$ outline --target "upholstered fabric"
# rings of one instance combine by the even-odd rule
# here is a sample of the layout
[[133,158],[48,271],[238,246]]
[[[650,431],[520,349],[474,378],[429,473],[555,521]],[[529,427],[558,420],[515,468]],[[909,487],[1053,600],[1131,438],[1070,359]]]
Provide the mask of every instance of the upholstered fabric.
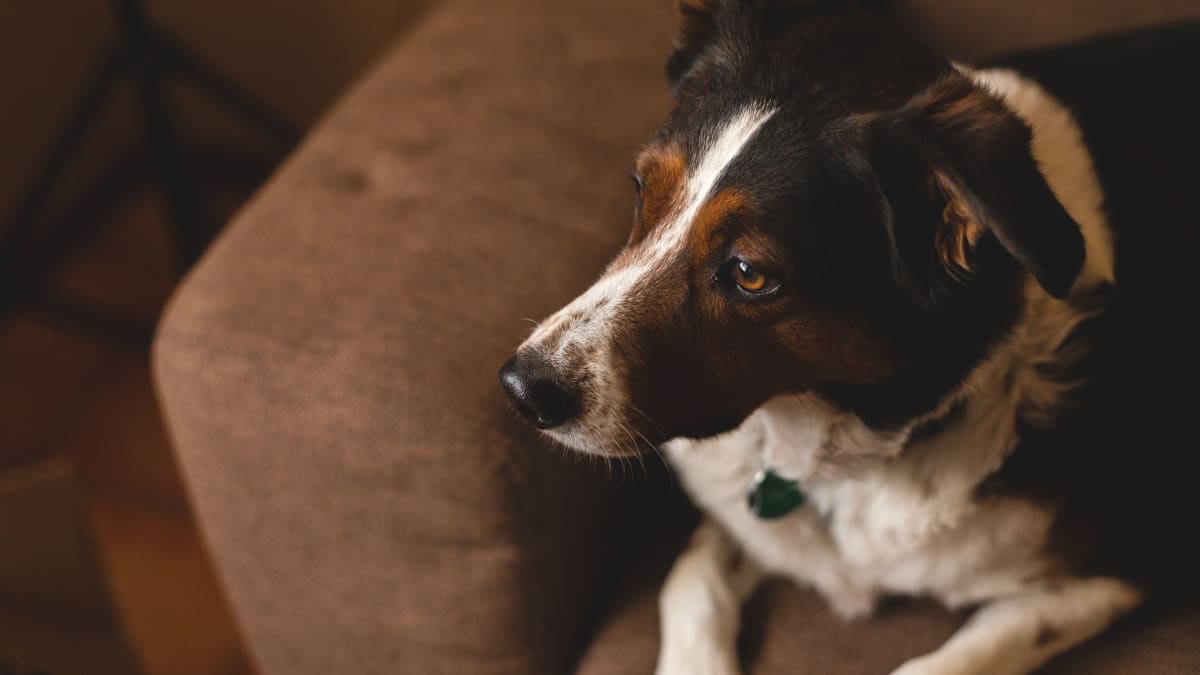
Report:
[[[495,371],[530,327],[526,319],[542,317],[587,286],[625,237],[633,195],[623,170],[668,105],[661,69],[672,33],[671,0],[455,0],[439,6],[347,95],[205,256],[171,303],[156,344],[155,365],[161,400],[200,521],[252,654],[263,675],[506,673],[648,673],[657,644],[654,589],[693,519],[662,470],[605,466],[565,457],[539,440],[507,410]],[[776,585],[761,593],[747,619],[746,652],[755,672],[877,673],[945,638],[959,619],[931,607],[898,605],[861,627],[836,625],[814,597]],[[1196,673],[1198,619],[1108,637],[1081,655],[1075,673]],[[655,547],[662,550],[658,565],[630,562]],[[1069,0],[1078,12],[1093,6],[1088,0]],[[985,33],[992,24],[954,28]]]
[[623,515],[637,495],[589,467],[544,446],[508,409],[497,385],[497,368],[530,329],[525,317],[541,317],[584,288],[624,238],[632,191],[624,172],[632,148],[666,107],[660,63],[670,36],[670,7],[600,0],[521,3],[461,2],[437,10],[345,99],[222,237],[187,281],[164,320],[157,348],[158,379],[168,420],[201,521],[253,654],[265,673],[546,673],[566,670],[583,639]]

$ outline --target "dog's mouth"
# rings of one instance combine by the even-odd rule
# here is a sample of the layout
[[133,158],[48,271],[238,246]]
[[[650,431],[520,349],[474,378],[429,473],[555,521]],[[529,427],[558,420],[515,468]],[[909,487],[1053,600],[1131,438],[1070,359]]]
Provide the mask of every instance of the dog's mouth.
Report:
[[584,454],[616,458],[631,457],[654,452],[666,443],[678,439],[700,441],[725,434],[741,426],[746,419],[719,414],[704,415],[685,423],[679,420],[665,428],[638,407],[628,404],[609,404],[599,399],[593,406],[586,396],[584,405],[578,417],[559,427],[541,429],[544,435],[570,450]]
[[589,455],[615,458],[636,456],[652,452],[667,439],[661,431],[648,417],[629,405],[606,399],[594,391],[586,391],[575,416],[566,423],[550,428],[540,428],[543,434],[557,443],[572,451]]
[[559,429],[543,430],[544,434],[559,444],[574,452],[588,455],[611,458],[635,457],[654,451],[658,444],[643,436],[641,432],[624,427],[624,429],[598,433],[586,430]]

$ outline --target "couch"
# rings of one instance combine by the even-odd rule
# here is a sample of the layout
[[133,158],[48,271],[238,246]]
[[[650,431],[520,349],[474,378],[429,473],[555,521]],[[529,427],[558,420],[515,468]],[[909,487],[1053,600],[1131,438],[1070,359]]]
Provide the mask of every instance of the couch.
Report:
[[[263,675],[421,673],[508,675],[649,673],[657,650],[656,589],[697,517],[656,457],[612,466],[571,457],[543,442],[507,408],[495,371],[537,320],[585,288],[624,241],[633,197],[624,170],[669,104],[661,70],[674,31],[671,0],[449,0],[438,5],[349,91],[218,239],[174,296],[157,335],[153,360],[160,399],[198,518],[252,656]],[[809,592],[774,582],[757,592],[745,613],[741,651],[749,673],[878,674],[936,646],[965,618],[930,604],[895,600],[866,623],[843,625]],[[960,58],[979,59],[1169,19],[1200,16],[1196,0],[910,0],[898,4],[902,19]],[[1200,673],[1200,608],[1140,615],[1048,668],[1054,674]]]

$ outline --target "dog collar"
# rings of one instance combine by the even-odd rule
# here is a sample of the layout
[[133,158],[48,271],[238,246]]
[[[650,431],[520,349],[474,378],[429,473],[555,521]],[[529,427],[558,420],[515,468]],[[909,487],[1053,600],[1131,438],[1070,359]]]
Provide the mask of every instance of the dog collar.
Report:
[[785,479],[769,468],[764,468],[756,473],[748,489],[747,500],[749,508],[759,519],[777,519],[803,506],[807,500],[797,481]]

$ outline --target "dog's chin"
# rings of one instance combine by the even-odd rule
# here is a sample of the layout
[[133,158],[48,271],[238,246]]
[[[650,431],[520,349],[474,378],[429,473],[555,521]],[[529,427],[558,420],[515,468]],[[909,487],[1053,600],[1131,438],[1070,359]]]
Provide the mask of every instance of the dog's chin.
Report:
[[588,455],[612,458],[632,457],[652,452],[667,442],[678,439],[700,441],[725,434],[737,428],[742,420],[723,420],[714,418],[698,425],[691,425],[669,434],[663,432],[660,428],[646,429],[640,428],[632,421],[622,421],[606,419],[585,419],[573,421],[561,427],[541,431],[544,435],[570,451]]
[[574,422],[559,428],[543,430],[542,434],[570,451],[588,455],[609,458],[633,457],[654,451],[658,444],[639,431],[627,424],[611,423],[590,424]]

